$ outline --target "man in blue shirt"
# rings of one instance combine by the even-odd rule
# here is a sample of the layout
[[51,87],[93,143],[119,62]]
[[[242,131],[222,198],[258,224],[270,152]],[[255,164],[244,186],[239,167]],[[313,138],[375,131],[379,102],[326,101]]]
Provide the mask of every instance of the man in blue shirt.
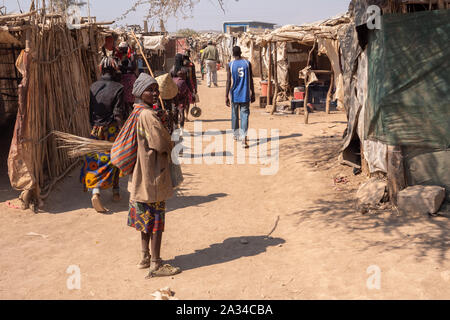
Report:
[[[234,60],[227,65],[226,105],[232,108],[232,128],[234,132],[234,137],[236,141],[242,138],[242,144],[244,148],[248,148],[248,138],[247,136],[250,111],[250,102],[255,102],[255,96],[253,76],[251,63],[245,59],[242,58],[242,53],[240,47],[237,46],[233,48],[233,56]],[[239,128],[239,114],[240,112],[241,125]],[[230,101],[230,92],[231,94],[231,104]]]

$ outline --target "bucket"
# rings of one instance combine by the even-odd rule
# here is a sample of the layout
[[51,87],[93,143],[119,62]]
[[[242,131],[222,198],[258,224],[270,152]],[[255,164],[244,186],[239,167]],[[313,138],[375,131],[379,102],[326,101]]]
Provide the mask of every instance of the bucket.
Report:
[[267,97],[268,89],[268,81],[261,81],[261,96],[263,97]]
[[297,100],[304,100],[305,98],[305,87],[297,87],[295,88],[294,89],[294,99]]
[[[260,82],[261,86],[261,97],[267,97],[268,95],[268,81],[266,80]],[[274,92],[274,87],[272,84],[272,96]]]

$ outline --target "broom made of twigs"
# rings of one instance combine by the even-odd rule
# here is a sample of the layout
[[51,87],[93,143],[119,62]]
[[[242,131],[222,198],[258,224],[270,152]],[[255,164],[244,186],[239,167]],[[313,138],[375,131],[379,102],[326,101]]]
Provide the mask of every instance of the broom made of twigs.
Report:
[[112,147],[113,143],[108,141],[91,139],[70,134],[58,131],[53,131],[53,132],[59,145],[58,148],[68,150],[69,157],[74,158],[81,157],[93,153],[100,153],[111,152]]

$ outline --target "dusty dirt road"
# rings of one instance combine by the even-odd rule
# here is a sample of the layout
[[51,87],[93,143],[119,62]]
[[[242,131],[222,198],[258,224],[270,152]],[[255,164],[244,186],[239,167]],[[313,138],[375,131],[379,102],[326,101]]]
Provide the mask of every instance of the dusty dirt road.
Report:
[[[47,202],[43,212],[37,215],[8,208],[5,203],[17,195],[2,184],[0,202],[0,299],[154,299],[151,295],[157,289],[169,286],[180,299],[450,299],[450,264],[447,259],[450,246],[449,221],[445,218],[412,219],[385,214],[362,215],[354,210],[353,192],[364,177],[354,177],[350,168],[340,166],[336,160],[346,119],[344,114],[336,112],[328,116],[322,112],[311,114],[310,125],[304,125],[302,116],[271,116],[254,106],[251,117],[251,128],[280,130],[280,161],[278,174],[271,176],[261,175],[262,164],[207,165],[203,164],[183,165],[186,180],[177,196],[168,202],[168,212],[162,252],[164,259],[182,268],[184,272],[176,277],[145,280],[146,271],[135,268],[140,256],[140,234],[127,226],[127,200],[115,206],[106,201],[113,215],[99,215],[90,208],[89,196],[81,191],[77,169],[59,185]],[[225,130],[230,128],[230,112],[224,105],[224,73],[220,73],[220,88],[200,88],[203,130]],[[70,265],[79,266],[81,273],[81,290],[68,290],[66,283],[70,275],[66,271]],[[372,275],[369,266],[377,266],[381,274],[380,290],[367,288],[367,281]],[[349,184],[335,186],[333,178],[338,174],[348,177]],[[257,148],[257,141],[251,141],[251,148]],[[193,130],[192,121],[185,129]],[[193,154],[192,159],[199,159],[201,155]]]

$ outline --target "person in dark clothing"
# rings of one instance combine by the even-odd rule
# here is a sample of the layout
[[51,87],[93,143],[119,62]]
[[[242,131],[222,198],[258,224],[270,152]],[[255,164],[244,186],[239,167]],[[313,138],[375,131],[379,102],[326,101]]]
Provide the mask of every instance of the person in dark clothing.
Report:
[[198,91],[198,87],[196,75],[196,68],[194,63],[190,60],[190,56],[191,52],[190,50],[186,50],[184,57],[183,64],[183,66],[188,68],[189,70],[188,77],[189,75],[193,91],[196,94]]
[[177,107],[176,113],[177,121],[180,125],[181,135],[183,134],[185,121],[185,110],[189,105],[189,89],[187,83],[187,78],[188,68],[184,67],[178,72],[177,77],[173,78],[173,82],[174,81],[178,87],[178,93],[175,99],[176,109]]
[[90,123],[92,127],[101,126],[107,127],[108,126],[115,121],[121,127],[122,125],[124,109],[124,103],[123,99],[124,93],[124,87],[119,83],[114,81],[114,76],[107,72],[102,75],[100,80],[92,84],[90,94],[90,103],[89,107]]
[[171,75],[172,77],[176,77],[178,73],[181,69],[183,66],[184,61],[184,57],[183,55],[179,53],[180,54],[176,54],[175,59],[175,63],[171,71]]
[[[231,107],[232,115],[232,127],[234,134],[234,139],[237,140],[242,139],[242,145],[244,148],[248,148],[248,130],[250,111],[250,103],[255,102],[255,94],[252,67],[251,63],[245,59],[242,58],[242,52],[240,46],[235,46],[233,49],[233,60],[227,66],[226,103],[226,107]],[[241,119],[241,123],[239,126],[239,117]]]
[[184,110],[186,114],[186,121],[189,121],[188,117],[189,115],[190,108],[190,104],[194,104],[196,101],[196,96],[198,91],[198,87],[196,75],[196,69],[195,65],[190,59],[190,49],[185,51],[183,64],[186,69],[187,67],[187,78],[188,86],[192,94],[190,95],[189,99],[189,103]]
[[[90,119],[90,123],[92,127],[91,135],[91,139],[104,140],[114,142],[118,135],[123,124],[124,104],[124,86],[114,80],[119,69],[117,62],[111,57],[103,57],[101,62],[102,78],[98,81],[92,84],[90,91],[90,104],[89,109]],[[100,191],[113,187],[113,200],[117,202],[121,200],[119,186],[119,180],[120,170],[112,165],[110,161],[110,153],[94,153],[86,156],[84,165],[81,171],[80,179],[86,191],[92,191],[93,195],[91,201],[95,210],[100,213],[104,213],[107,211],[103,206],[100,200]]]

